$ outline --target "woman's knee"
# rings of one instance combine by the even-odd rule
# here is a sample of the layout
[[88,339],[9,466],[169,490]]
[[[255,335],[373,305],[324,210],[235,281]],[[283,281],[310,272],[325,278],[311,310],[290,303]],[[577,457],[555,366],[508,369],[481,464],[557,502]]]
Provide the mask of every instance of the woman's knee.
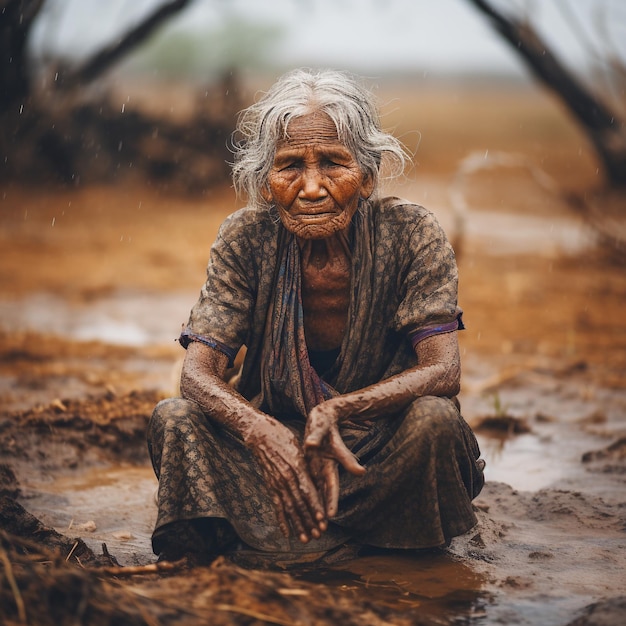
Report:
[[168,398],[159,402],[154,409],[148,425],[148,433],[162,432],[165,430],[169,430],[189,421],[204,420],[204,415],[199,405],[193,401],[177,397],[175,398]]
[[426,396],[417,399],[409,406],[405,413],[403,427],[407,432],[414,436],[422,437],[424,433],[428,433],[429,438],[440,438],[448,441],[459,435],[459,412],[454,402],[447,398],[431,396]]

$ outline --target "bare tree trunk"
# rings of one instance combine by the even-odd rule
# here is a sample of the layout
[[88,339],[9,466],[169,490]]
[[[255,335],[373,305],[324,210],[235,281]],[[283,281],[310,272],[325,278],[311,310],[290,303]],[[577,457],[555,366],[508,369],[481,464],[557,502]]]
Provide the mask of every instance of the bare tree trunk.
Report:
[[207,108],[198,107],[192,120],[180,123],[164,118],[153,117],[139,110],[119,114],[119,107],[112,107],[107,98],[101,98],[95,106],[79,89],[100,76],[149,37],[170,18],[191,4],[192,0],[160,0],[160,5],[113,44],[101,50],[79,67],[62,70],[54,85],[69,92],[56,99],[49,92],[38,98],[32,89],[26,51],[27,41],[35,19],[46,0],[0,0],[0,181],[8,179],[43,182],[60,182],[73,185],[91,181],[136,180],[138,176],[175,192],[200,193],[227,177],[228,154],[226,137],[231,132],[234,114],[226,101],[220,115],[209,112]]
[[626,187],[626,126],[615,111],[610,110],[599,98],[581,84],[572,73],[568,71],[551,51],[548,46],[530,26],[510,17],[505,16],[494,8],[485,0],[468,0],[490,19],[493,26],[521,57],[537,79],[554,92],[565,104],[583,127],[592,142],[603,165],[610,184],[617,187]]
[[29,31],[33,21],[44,4],[44,0],[0,0],[0,112],[6,111],[13,105],[26,98],[30,92],[30,86],[26,55],[26,44]]
[[62,87],[72,87],[88,83],[99,77],[120,59],[138,45],[144,41],[151,35],[173,15],[181,11],[188,6],[192,0],[173,0],[156,9],[153,13],[124,35],[120,41],[100,51],[80,67],[72,71],[65,72],[60,83]]

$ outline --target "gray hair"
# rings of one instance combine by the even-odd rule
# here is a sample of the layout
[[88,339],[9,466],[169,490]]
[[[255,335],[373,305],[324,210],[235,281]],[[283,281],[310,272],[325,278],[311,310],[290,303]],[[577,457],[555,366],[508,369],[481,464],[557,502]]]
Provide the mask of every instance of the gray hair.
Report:
[[401,174],[408,158],[400,142],[390,134],[382,130],[377,108],[372,93],[346,74],[331,70],[317,71],[298,69],[286,74],[279,79],[260,100],[246,109],[241,113],[233,144],[235,157],[232,173],[235,188],[238,193],[245,193],[251,206],[262,206],[266,204],[261,195],[273,163],[277,143],[287,135],[287,129],[291,120],[313,112],[323,111],[332,119],[337,129],[339,140],[350,150],[366,176],[371,176],[377,190],[383,156],[389,163],[390,175]]

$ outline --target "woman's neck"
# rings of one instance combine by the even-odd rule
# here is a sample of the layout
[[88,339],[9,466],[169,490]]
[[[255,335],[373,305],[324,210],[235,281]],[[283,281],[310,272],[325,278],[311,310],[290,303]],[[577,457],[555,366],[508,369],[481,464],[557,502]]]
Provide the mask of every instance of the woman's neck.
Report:
[[302,298],[305,332],[308,347],[313,350],[326,350],[333,349],[341,345],[346,327],[350,296],[350,285],[352,258],[347,232],[343,231],[325,239],[300,241],[301,254]]
[[329,264],[334,265],[339,261],[342,265],[346,261],[350,262],[352,257],[349,241],[349,229],[343,229],[324,239],[304,239],[298,238],[298,243],[301,251],[303,267],[306,265],[313,265],[316,269],[321,270]]

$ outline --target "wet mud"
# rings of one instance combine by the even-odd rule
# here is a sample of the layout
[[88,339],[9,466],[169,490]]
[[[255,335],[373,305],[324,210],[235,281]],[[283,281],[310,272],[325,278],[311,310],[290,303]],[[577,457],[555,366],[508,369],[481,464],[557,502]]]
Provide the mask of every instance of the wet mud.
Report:
[[[182,349],[174,342],[202,283],[209,246],[223,217],[238,205],[227,187],[193,200],[160,195],[146,187],[38,189],[7,186],[0,203],[0,482],[0,622],[39,624],[555,624],[624,624],[626,601],[626,276],[623,260],[605,252],[589,222],[557,196],[537,187],[525,169],[491,171],[459,182],[454,167],[468,151],[503,148],[509,139],[533,163],[542,163],[564,190],[593,187],[596,167],[583,139],[544,102],[517,100],[515,113],[553,130],[549,148],[538,135],[501,125],[492,129],[473,98],[474,136],[446,144],[448,120],[426,96],[424,115],[433,121],[424,147],[423,166],[392,191],[432,208],[456,244],[461,280],[460,299],[467,327],[461,337],[463,377],[460,399],[464,415],[476,431],[487,464],[485,489],[475,501],[479,525],[441,553],[343,553],[328,561],[275,572],[264,559],[221,558],[210,568],[158,569],[150,545],[157,487],[145,446],[145,426],[158,399],[175,394]],[[467,201],[461,214],[448,193],[460,186]],[[435,147],[427,141],[434,132],[441,140]]]

